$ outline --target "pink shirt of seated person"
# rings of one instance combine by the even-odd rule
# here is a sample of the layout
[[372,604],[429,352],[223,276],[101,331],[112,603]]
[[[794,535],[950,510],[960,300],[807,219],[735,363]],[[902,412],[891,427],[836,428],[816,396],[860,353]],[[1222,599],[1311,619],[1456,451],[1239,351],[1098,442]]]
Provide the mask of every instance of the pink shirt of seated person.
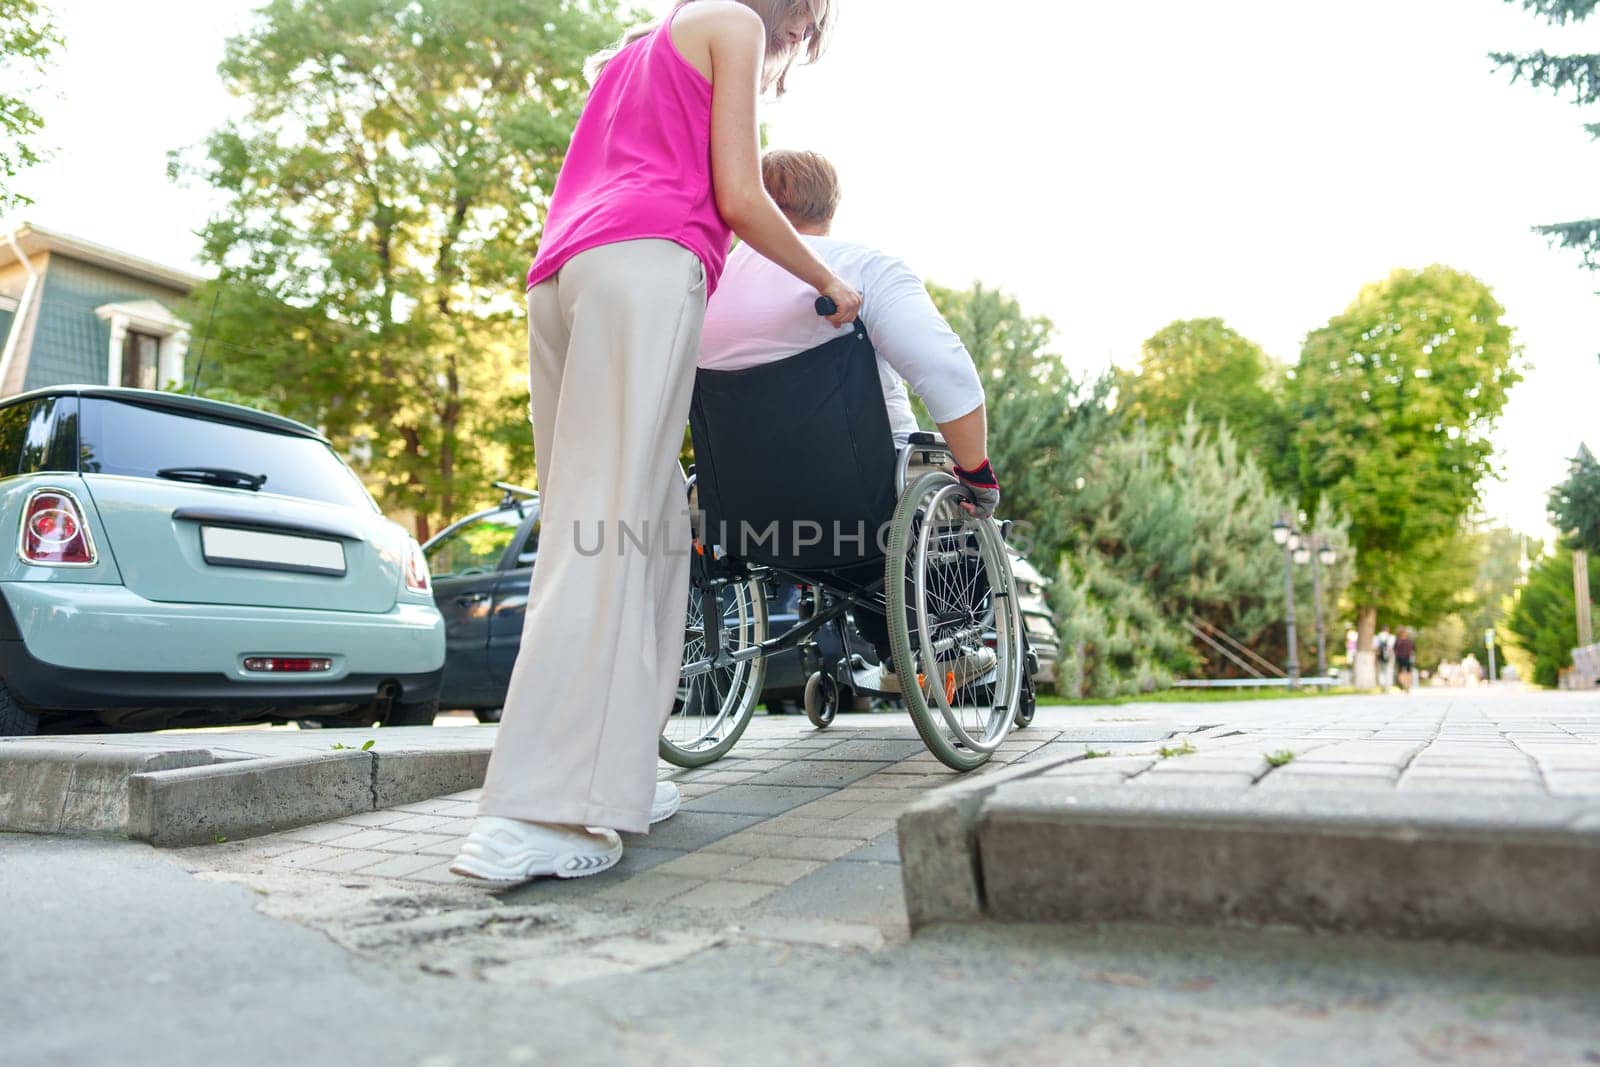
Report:
[[[877,352],[879,376],[896,445],[905,445],[908,435],[919,428],[904,386],[908,382],[936,422],[950,422],[975,410],[985,402],[982,387],[969,353],[934,305],[921,279],[902,261],[865,246],[824,236],[802,235],[802,239],[844,281],[863,295],[860,317]],[[728,258],[718,291],[709,299],[701,339],[698,367],[713,370],[738,370],[795,356],[850,332],[848,326],[835,329],[815,311],[816,292],[742,243]]]

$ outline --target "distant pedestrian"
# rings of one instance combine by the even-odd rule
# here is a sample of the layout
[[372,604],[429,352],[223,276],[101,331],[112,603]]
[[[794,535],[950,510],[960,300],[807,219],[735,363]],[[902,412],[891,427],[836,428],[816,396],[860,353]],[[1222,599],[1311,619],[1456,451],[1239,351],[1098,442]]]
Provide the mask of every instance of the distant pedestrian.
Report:
[[1374,638],[1374,647],[1378,668],[1378,683],[1380,689],[1386,691],[1394,686],[1395,678],[1395,660],[1394,655],[1395,637],[1385,626]]
[[1401,626],[1393,646],[1393,661],[1399,686],[1408,692],[1412,689],[1415,676],[1415,646],[1410,629]]

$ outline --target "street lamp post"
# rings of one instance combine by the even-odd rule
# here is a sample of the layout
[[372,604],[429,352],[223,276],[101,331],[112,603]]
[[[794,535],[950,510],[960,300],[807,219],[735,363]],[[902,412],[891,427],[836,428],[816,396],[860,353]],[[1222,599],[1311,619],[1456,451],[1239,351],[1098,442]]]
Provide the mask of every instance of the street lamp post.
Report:
[[1293,581],[1294,554],[1300,547],[1300,536],[1287,521],[1280,519],[1272,525],[1273,541],[1284,549],[1287,656],[1288,689],[1293,690],[1298,688],[1299,665],[1298,660]]
[[1337,558],[1335,550],[1318,535],[1313,539],[1317,542],[1313,559],[1313,571],[1315,606],[1315,619],[1318,667],[1318,676],[1326,679],[1328,673],[1321,575],[1322,568],[1332,566]]

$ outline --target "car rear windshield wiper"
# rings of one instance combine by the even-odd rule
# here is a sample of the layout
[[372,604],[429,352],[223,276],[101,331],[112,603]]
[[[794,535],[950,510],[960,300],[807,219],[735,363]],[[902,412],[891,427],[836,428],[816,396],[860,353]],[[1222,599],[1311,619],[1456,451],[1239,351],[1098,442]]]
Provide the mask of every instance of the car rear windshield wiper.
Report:
[[247,489],[251,491],[259,491],[268,481],[267,474],[255,474],[228,468],[200,467],[174,467],[160,469],[156,472],[159,477],[173,480]]

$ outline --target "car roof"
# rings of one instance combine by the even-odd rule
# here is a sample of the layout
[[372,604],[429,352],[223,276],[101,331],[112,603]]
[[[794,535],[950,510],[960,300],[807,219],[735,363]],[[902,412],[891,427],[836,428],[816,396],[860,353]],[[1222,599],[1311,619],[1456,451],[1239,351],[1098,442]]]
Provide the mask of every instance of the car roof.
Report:
[[327,438],[311,427],[292,419],[241,405],[178,393],[118,387],[83,385],[58,385],[33,390],[0,401],[0,409],[16,404],[47,397],[74,396],[109,399],[169,410],[183,414],[200,415],[277,432],[311,438],[327,444]]

